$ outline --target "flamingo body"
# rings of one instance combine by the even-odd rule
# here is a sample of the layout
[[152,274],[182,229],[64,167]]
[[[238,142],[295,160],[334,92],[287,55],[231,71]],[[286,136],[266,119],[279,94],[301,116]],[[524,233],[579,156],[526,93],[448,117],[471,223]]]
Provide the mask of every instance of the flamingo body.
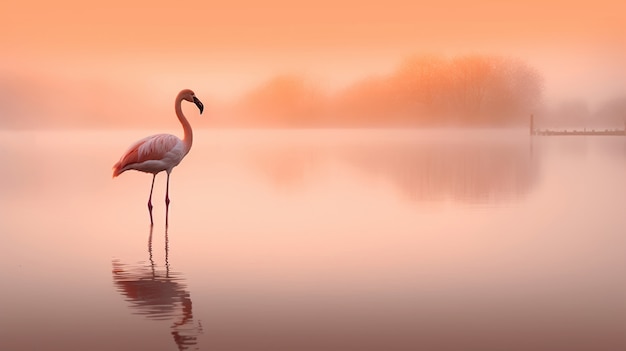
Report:
[[191,148],[193,140],[193,134],[191,126],[182,112],[181,104],[183,100],[192,102],[197,106],[202,114],[204,106],[191,90],[185,88],[177,96],[175,102],[175,111],[184,131],[184,137],[182,140],[173,135],[167,134],[159,134],[147,137],[138,141],[134,144],[122,155],[120,159],[113,167],[113,179],[128,170],[135,170],[153,174],[153,178],[148,203],[151,224],[153,224],[152,207],[151,199],[156,175],[165,170],[167,174],[167,183],[165,200],[166,206],[166,225],[168,224],[169,196],[169,182],[170,174],[173,168],[178,165],[187,154]]
[[174,135],[166,134],[159,134],[144,138],[131,146],[114,166],[113,177],[117,177],[122,173],[128,170],[135,170],[148,173],[156,174],[163,171],[170,173],[173,168],[179,164],[188,152],[185,148],[183,141]]

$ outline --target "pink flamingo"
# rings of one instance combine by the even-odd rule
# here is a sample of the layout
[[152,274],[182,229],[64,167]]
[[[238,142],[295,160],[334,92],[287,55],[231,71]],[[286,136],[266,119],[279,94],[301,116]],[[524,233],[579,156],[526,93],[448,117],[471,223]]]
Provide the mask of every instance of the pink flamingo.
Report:
[[169,180],[172,169],[179,164],[189,151],[192,145],[193,139],[193,135],[191,126],[184,115],[181,108],[182,99],[193,103],[198,107],[201,115],[203,111],[203,105],[192,90],[186,89],[180,91],[175,100],[175,108],[176,114],[183,127],[184,133],[183,141],[171,134],[159,134],[147,137],[133,144],[122,156],[118,162],[113,166],[113,178],[128,170],[135,170],[153,174],[153,178],[148,203],[151,225],[153,225],[152,206],[151,198],[156,175],[165,170],[167,174],[167,181],[165,201],[166,205],[166,225],[168,224],[169,196]]

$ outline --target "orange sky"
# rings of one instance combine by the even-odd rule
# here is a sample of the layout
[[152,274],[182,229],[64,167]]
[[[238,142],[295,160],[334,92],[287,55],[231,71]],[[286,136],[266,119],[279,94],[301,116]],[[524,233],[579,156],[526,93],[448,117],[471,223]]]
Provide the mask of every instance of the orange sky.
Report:
[[183,85],[216,97],[229,97],[277,73],[302,72],[329,86],[344,85],[364,75],[391,71],[405,56],[426,53],[452,55],[473,53],[502,54],[523,58],[541,70],[546,79],[547,96],[598,98],[626,88],[626,6],[615,0],[600,0],[588,3],[576,2],[529,0],[512,3],[496,0],[471,1],[443,0],[425,2],[389,0],[383,1],[361,1],[321,0],[304,2],[276,0],[187,1],[183,2],[112,0],[99,2],[64,0],[53,1],[4,1],[0,8],[0,42],[3,52],[0,62],[0,74],[6,66],[10,71],[55,77],[90,77],[128,86],[138,82],[137,89],[149,88],[169,96]]

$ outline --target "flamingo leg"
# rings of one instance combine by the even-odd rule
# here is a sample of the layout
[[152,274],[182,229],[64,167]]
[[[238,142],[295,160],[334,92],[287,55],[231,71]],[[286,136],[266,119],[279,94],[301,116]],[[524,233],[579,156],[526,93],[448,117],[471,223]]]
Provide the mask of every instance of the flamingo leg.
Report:
[[166,195],[165,194],[166,211],[166,228],[168,224],[168,216],[170,199],[169,198],[169,182],[170,174],[171,173],[167,172]]
[[148,206],[151,224],[151,227],[153,224],[153,217],[152,212],[153,206],[151,200],[156,174],[154,174],[153,177],[150,193],[148,202]]

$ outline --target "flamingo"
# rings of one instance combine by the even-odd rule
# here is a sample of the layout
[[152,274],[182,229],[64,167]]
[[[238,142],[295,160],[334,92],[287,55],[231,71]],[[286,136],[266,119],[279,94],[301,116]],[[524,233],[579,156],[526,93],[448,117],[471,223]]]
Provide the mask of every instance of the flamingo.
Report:
[[171,134],[159,134],[150,136],[140,140],[134,144],[122,155],[120,159],[113,167],[113,179],[128,170],[135,170],[153,174],[152,183],[148,203],[151,225],[153,225],[152,204],[151,199],[156,175],[165,170],[167,174],[167,180],[165,200],[166,206],[166,227],[168,223],[169,199],[169,184],[170,174],[173,168],[178,165],[191,149],[193,138],[193,134],[191,126],[182,111],[181,104],[183,100],[194,103],[202,114],[204,107],[200,100],[196,97],[193,90],[185,89],[179,92],[175,100],[175,111],[184,131],[184,136],[183,140]]

